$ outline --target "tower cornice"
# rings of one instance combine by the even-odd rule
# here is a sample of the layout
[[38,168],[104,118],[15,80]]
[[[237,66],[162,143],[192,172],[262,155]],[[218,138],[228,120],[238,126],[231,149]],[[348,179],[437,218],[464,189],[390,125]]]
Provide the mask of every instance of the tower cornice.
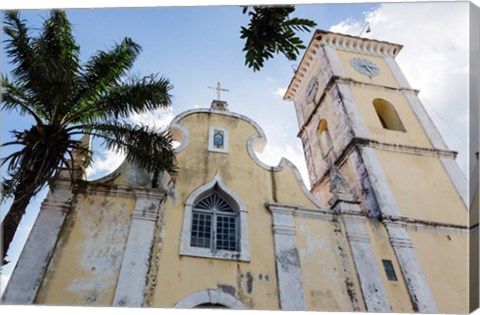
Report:
[[402,45],[388,42],[331,32],[320,30],[316,30],[292,79],[283,98],[288,101],[292,101],[303,82],[306,79],[308,71],[315,58],[314,58],[320,48],[326,46],[335,49],[360,53],[375,56],[395,58],[403,47]]
[[[434,148],[428,148],[415,146],[376,141],[377,140],[354,137],[349,142],[337,155],[333,163],[337,168],[341,168],[341,165],[345,163],[352,151],[362,147],[366,148],[370,148],[383,151],[427,157],[444,158],[450,160],[455,160],[458,153],[457,151]],[[317,181],[313,183],[310,190],[312,194],[316,189],[329,179],[330,169],[325,169],[322,175],[318,177]]]

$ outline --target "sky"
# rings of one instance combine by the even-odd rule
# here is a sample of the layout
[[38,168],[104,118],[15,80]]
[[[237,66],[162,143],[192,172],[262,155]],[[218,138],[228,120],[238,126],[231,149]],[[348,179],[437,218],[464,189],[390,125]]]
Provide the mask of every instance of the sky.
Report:
[[[267,146],[260,159],[275,166],[283,155],[299,168],[308,187],[309,183],[300,140],[296,138],[298,127],[293,104],[281,99],[293,75],[293,70],[299,61],[288,61],[282,54],[266,62],[262,71],[254,72],[244,65],[243,42],[239,37],[240,27],[248,24],[248,17],[242,14],[242,9],[237,6],[83,9],[67,9],[67,14],[73,26],[74,34],[81,48],[81,60],[86,61],[91,54],[100,49],[104,50],[128,36],[142,46],[143,50],[132,70],[132,74],[140,76],[156,73],[169,79],[174,86],[171,110],[132,116],[130,120],[162,127],[181,112],[194,108],[208,108],[217,93],[208,87],[220,82],[229,92],[222,93],[222,99],[228,101],[230,110],[252,118],[263,128],[267,137]],[[372,31],[362,36],[405,45],[396,59],[412,87],[420,90],[420,99],[451,149],[460,152],[457,160],[463,172],[467,175],[468,125],[468,83],[469,75],[468,52],[468,6],[465,2],[423,3],[373,3],[297,5],[294,16],[315,20],[318,28],[357,36],[367,21]],[[93,166],[89,171],[89,179],[95,179],[112,172],[121,162],[123,158],[105,150],[95,141],[94,148],[96,155]],[[46,192],[42,192],[31,204],[8,256],[12,261],[16,260],[34,221]],[[22,130],[30,127],[31,121],[12,113],[2,112],[1,137],[2,143],[8,140],[10,129]],[[23,10],[20,15],[32,26],[39,27],[46,11],[39,10]],[[1,285],[3,289],[14,263],[1,270]],[[1,57],[1,73],[7,73],[12,69],[3,51]],[[299,34],[306,44],[311,40],[312,33]],[[2,219],[9,205],[2,205]],[[9,151],[5,148],[0,155],[5,156]]]

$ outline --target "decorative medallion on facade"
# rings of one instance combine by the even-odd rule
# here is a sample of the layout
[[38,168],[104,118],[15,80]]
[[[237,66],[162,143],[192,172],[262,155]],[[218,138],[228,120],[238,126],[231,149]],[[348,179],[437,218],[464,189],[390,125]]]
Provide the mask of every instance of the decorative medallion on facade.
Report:
[[225,128],[219,127],[215,127],[211,126],[209,129],[209,133],[208,150],[213,152],[228,153],[228,130]]
[[358,72],[360,73],[371,77],[379,74],[379,69],[376,64],[369,60],[362,58],[352,58],[350,62],[351,66]]

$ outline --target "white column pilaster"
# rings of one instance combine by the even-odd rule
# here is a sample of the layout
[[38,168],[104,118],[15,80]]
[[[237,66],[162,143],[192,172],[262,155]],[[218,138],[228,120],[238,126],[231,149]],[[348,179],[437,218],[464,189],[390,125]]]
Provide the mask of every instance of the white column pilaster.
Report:
[[302,277],[296,239],[296,231],[294,223],[293,213],[291,209],[285,209],[271,205],[268,206],[272,214],[275,251],[275,256],[279,291],[280,307],[283,310],[295,310],[300,311],[306,309],[304,295],[304,291],[302,281]]
[[[405,92],[405,95],[412,109],[434,148],[445,150],[449,149],[448,148],[444,140],[415,93],[411,92]],[[440,160],[444,168],[461,198],[468,209],[468,184],[466,178],[455,160],[445,158],[441,158]]]
[[384,60],[385,60],[398,84],[401,88],[406,88],[410,89],[411,87],[408,81],[403,73],[395,60],[392,56],[386,56]]
[[[411,240],[409,235],[404,227],[398,227],[392,228],[387,225],[387,231],[392,246],[399,262],[409,293],[414,308],[423,313],[435,313],[437,309],[434,301],[427,281],[424,275]],[[361,152],[362,159],[367,171],[368,177],[374,192],[375,197],[382,214],[389,216],[400,216],[400,212],[378,160],[375,154],[374,149],[370,148],[362,147]]]
[[375,254],[373,250],[370,238],[365,229],[365,218],[349,216],[343,216],[348,241],[349,241],[355,265],[359,279],[367,311],[374,312],[390,312],[391,308],[389,302],[385,289],[383,285]]
[[118,279],[113,302],[113,306],[141,307],[143,304],[147,282],[147,277],[150,264],[151,250],[155,233],[155,226],[158,219],[160,206],[165,194],[157,192],[147,192],[141,191],[135,193],[137,200],[131,216],[132,220],[129,232],[126,246]]
[[[345,113],[346,117],[346,123],[353,132],[353,137],[368,138],[369,136],[368,130],[361,116],[360,111],[351,90],[350,85],[343,83],[337,83],[336,85],[339,93],[338,98],[344,108],[339,108],[340,112],[336,113],[338,114]],[[347,144],[350,139],[344,141],[344,144]]]
[[8,304],[21,304],[25,305],[33,303],[40,287],[45,273],[56,245],[67,214],[71,210],[72,194],[69,183],[58,180],[54,191],[50,191],[42,205],[37,218],[30,233],[8,284],[2,298],[3,303]]
[[409,291],[411,300],[415,311],[422,313],[436,313],[437,309],[436,304],[432,295],[426,279],[422,270],[412,242],[405,228],[404,227],[394,226],[387,223],[386,226],[390,241],[391,244],[396,254],[404,279]]
[[390,190],[388,182],[382,170],[380,163],[377,158],[374,149],[366,147],[361,147],[360,150],[362,159],[365,166],[370,183],[374,191],[375,197],[381,212],[384,215],[399,216],[400,212],[392,194]]
[[352,199],[353,195],[341,195],[337,194],[331,200],[335,202],[332,207],[333,210],[342,212],[342,218],[346,231],[346,235],[351,249],[354,262],[367,311],[372,312],[391,312],[390,304],[381,278],[376,256],[372,246],[370,238],[365,228],[366,217],[360,213],[360,208],[357,202],[347,202],[341,199]]

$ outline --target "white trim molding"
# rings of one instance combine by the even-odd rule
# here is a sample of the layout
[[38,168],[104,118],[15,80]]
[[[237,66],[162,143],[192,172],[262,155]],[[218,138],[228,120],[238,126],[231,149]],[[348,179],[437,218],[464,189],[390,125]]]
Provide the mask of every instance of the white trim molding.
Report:
[[388,56],[384,58],[391,72],[396,80],[398,84],[401,88],[410,89],[411,89],[411,87],[408,81],[398,65],[398,64],[393,57],[389,56]]
[[391,307],[385,290],[376,259],[376,256],[372,246],[370,237],[366,229],[366,225],[367,217],[360,210],[358,203],[352,202],[353,196],[350,194],[341,195],[337,194],[331,199],[336,200],[333,210],[340,212],[340,219],[344,224],[346,232],[346,236],[352,252],[352,256],[362,292],[367,311],[374,312],[391,312]]
[[192,109],[181,113],[173,119],[170,125],[171,128],[183,133],[181,146],[176,149],[176,153],[183,151],[188,142],[189,137],[188,134],[188,130],[180,124],[181,120],[188,116],[198,114],[214,114],[237,118],[247,122],[253,126],[257,133],[248,138],[246,145],[249,156],[258,166],[268,171],[281,172],[287,167],[291,168],[299,185],[307,198],[313,202],[317,206],[323,209],[327,209],[323,204],[310,193],[306,186],[298,169],[292,162],[287,159],[282,157],[278,165],[276,166],[271,166],[264,163],[257,157],[256,152],[261,152],[267,142],[267,138],[262,128],[253,120],[243,115],[237,113],[210,109]]
[[293,215],[293,210],[291,207],[285,208],[278,204],[271,203],[266,205],[272,214],[275,255],[277,274],[280,308],[283,310],[293,310],[302,311],[306,310],[300,262],[297,245],[296,236],[296,230]]
[[468,210],[469,201],[468,200],[468,192],[469,186],[465,176],[461,170],[457,162],[454,160],[442,157],[440,160],[451,181],[453,185],[457,191],[465,206],[465,210],[469,211]]
[[[385,225],[390,241],[400,265],[403,276],[405,280],[414,310],[424,313],[435,313],[437,309],[430,290],[429,285],[423,273],[422,269],[411,240],[407,232],[405,227]],[[399,217],[400,212],[375,153],[373,148],[359,147],[360,153],[368,178],[367,182],[372,188],[375,193],[368,196],[369,204],[377,204],[381,215],[392,217]]]
[[147,277],[150,263],[151,253],[155,231],[155,226],[158,219],[160,206],[165,197],[163,193],[146,193],[140,190],[136,195],[137,198],[134,210],[131,215],[132,221],[122,262],[112,306],[142,307],[147,283]]
[[353,258],[363,295],[367,311],[376,312],[392,312],[391,308],[381,277],[376,260],[376,256],[372,246],[370,238],[366,230],[365,225],[366,218],[364,217],[343,215],[342,219],[344,223],[346,231],[346,235],[351,249]]
[[189,143],[190,139],[189,133],[188,129],[181,125],[176,122],[178,121],[172,121],[169,127],[169,131],[172,136],[172,140],[179,142],[180,144],[179,146],[175,148],[175,153],[178,153],[184,150]]
[[[248,237],[247,216],[248,212],[246,207],[240,197],[224,184],[218,171],[216,175],[207,183],[193,191],[188,197],[185,203],[184,218],[180,244],[180,255],[201,257],[245,261],[250,261],[250,256],[249,241]],[[191,238],[192,216],[193,207],[201,198],[207,195],[215,189],[219,190],[222,194],[232,205],[238,213],[239,223],[239,251],[218,250],[214,252],[209,248],[194,247],[190,245]]]
[[[332,49],[355,52],[369,55],[394,58],[398,54],[402,48],[402,45],[381,41],[336,33],[320,30],[316,30],[293,77],[284,96],[284,100],[291,100],[295,99],[300,87],[307,76],[311,61],[321,47],[328,47]],[[331,65],[336,69],[335,64]]]
[[403,227],[385,224],[391,244],[395,252],[405,281],[409,292],[411,301],[413,305],[414,311],[422,313],[436,313],[437,309],[436,304],[432,295],[427,281],[422,271],[420,263],[416,254],[415,249],[406,229]]
[[2,303],[9,304],[32,304],[42,283],[43,277],[50,261],[57,243],[62,228],[66,218],[67,214],[71,209],[73,195],[70,189],[70,184],[61,180],[57,180],[55,184],[55,190],[50,192],[45,200],[42,204],[40,211],[26,242],[10,280],[2,297]]
[[[405,95],[409,103],[419,122],[423,128],[434,148],[444,150],[449,150],[444,140],[416,94],[411,92],[405,92]],[[461,198],[467,210],[468,210],[468,184],[466,179],[455,160],[451,160],[442,158],[440,160],[451,181]]]
[[233,296],[226,293],[218,289],[210,289],[194,293],[186,297],[177,303],[173,308],[186,309],[190,309],[203,304],[219,304],[227,307],[231,309],[238,309],[242,310],[246,308],[244,304]]

